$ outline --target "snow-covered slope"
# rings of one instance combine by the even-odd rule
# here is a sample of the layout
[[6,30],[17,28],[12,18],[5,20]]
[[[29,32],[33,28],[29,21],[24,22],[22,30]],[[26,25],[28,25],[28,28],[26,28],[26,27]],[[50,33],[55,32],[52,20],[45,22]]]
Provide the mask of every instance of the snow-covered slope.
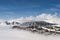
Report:
[[[33,33],[28,31],[15,29],[12,29],[12,24],[12,22],[16,23],[17,22],[21,24],[25,22],[38,21],[45,21],[51,23],[56,23],[60,25],[60,17],[59,19],[56,15],[46,14],[41,14],[41,15],[34,17],[33,16],[27,17],[22,17],[17,19],[7,20],[8,22],[11,23],[10,25],[7,25],[6,22],[5,23],[6,19],[4,22],[4,20],[1,21],[0,19],[0,40],[60,40],[60,34],[58,34],[54,35],[54,33],[51,35],[46,35],[47,33],[40,34],[38,33]],[[58,19],[58,20],[57,21],[57,19]]]
[[60,35],[59,34],[55,35],[54,34],[50,35],[46,35],[45,33],[43,34],[34,33],[27,31],[22,30],[12,29],[8,26],[5,26],[1,25],[0,28],[0,40],[60,40]]
[[51,34],[53,35],[46,35],[45,33],[43,34],[34,33],[27,31],[23,30],[11,29],[11,26],[4,25],[0,25],[0,40],[60,40],[60,38],[59,34],[57,35]]

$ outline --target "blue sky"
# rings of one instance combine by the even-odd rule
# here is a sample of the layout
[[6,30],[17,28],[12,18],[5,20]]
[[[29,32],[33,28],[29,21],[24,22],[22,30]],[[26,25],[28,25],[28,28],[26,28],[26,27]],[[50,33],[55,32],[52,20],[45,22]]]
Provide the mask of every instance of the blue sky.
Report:
[[59,14],[57,15],[60,16],[60,0],[0,0],[0,18],[12,18],[10,17],[17,18],[22,16],[26,17],[24,16],[36,16],[42,13],[49,13],[54,14],[55,12]]

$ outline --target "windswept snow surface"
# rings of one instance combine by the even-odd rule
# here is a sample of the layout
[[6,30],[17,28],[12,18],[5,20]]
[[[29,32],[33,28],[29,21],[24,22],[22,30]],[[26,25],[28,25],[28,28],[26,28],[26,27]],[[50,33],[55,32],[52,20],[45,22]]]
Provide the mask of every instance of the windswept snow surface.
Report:
[[28,31],[15,29],[11,29],[10,26],[6,26],[2,25],[0,27],[0,40],[60,40],[60,35],[59,34],[57,35],[47,35],[43,34],[33,33]]
[[[7,25],[5,23],[2,23],[0,22],[0,40],[60,40],[60,34],[56,34],[56,35],[52,34],[51,35],[47,35],[44,33],[43,34],[39,34],[39,33],[33,33],[29,31],[25,31],[25,30],[12,29],[12,26],[11,25]],[[17,21],[21,23],[26,22],[26,21],[34,21],[35,20],[36,21],[44,20],[49,22],[52,22],[53,23],[54,22],[54,23],[60,24],[60,18],[57,17],[56,15],[51,15],[51,14],[41,14],[42,15],[36,16],[36,17],[31,16],[31,17],[26,17],[26,18],[22,17],[18,19],[10,20],[11,23],[12,21]],[[58,19],[58,20],[57,19]],[[57,21],[56,21],[57,20]]]

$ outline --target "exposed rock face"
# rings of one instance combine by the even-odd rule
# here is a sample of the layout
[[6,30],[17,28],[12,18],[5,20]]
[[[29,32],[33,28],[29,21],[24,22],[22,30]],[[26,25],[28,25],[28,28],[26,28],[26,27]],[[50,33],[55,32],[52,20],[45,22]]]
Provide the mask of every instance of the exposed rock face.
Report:
[[4,22],[8,25],[9,25],[11,24],[7,21]]
[[[24,27],[29,28],[33,28],[31,29],[35,28],[38,29],[42,27],[42,26],[47,27],[51,27],[53,25],[57,25],[57,24],[45,22],[46,21],[36,21],[34,22],[26,22],[20,25],[19,27],[21,27],[26,28]],[[20,24],[18,22],[15,23]],[[18,26],[17,24],[16,29]],[[14,24],[14,22],[11,23]]]
[[18,26],[14,26],[11,28],[21,28]]
[[[18,29],[28,30],[33,32],[40,32],[41,31],[41,32],[50,32],[47,29],[51,30],[50,29],[54,29],[52,25],[58,25],[54,23],[49,23],[44,21],[26,22],[22,24],[20,26],[17,25],[17,26],[13,26],[12,28],[18,28]],[[45,28],[42,28],[42,27],[45,27]],[[44,29],[47,28],[47,29]],[[51,32],[51,31],[50,31]]]

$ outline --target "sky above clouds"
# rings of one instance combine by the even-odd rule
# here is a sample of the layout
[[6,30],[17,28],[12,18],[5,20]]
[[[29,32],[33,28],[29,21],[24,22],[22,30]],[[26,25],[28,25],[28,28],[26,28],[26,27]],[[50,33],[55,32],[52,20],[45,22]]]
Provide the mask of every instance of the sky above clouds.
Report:
[[27,16],[36,16],[42,13],[44,13],[48,14],[48,13],[52,14],[57,13],[59,17],[60,15],[60,0],[0,0],[0,18],[17,18],[22,16],[26,17]]

